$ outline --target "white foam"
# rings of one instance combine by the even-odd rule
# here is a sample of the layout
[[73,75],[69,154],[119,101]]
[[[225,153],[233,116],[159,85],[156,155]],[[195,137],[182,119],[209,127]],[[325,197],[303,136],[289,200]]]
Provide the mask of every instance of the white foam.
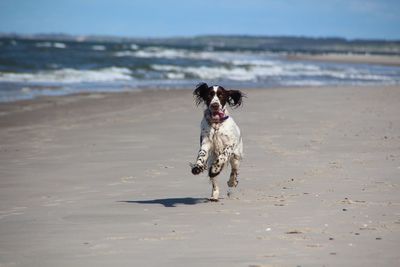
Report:
[[124,51],[119,51],[114,53],[114,56],[119,57],[135,57],[136,52],[135,52],[128,50],[122,50]]
[[93,50],[98,51],[102,51],[106,50],[106,47],[103,45],[93,45],[92,48]]
[[118,57],[124,57],[128,56],[142,58],[166,58],[171,59],[188,57],[189,56],[184,50],[174,49],[167,49],[156,47],[149,47],[143,50],[135,51],[126,50],[117,52],[114,55]]
[[222,66],[183,67],[172,65],[152,65],[153,70],[164,72],[167,77],[171,79],[182,79],[181,76],[193,76],[202,79],[226,79],[236,81],[254,81],[280,78],[282,79],[287,78],[303,80],[313,85],[322,85],[320,81],[315,82],[315,79],[325,80],[328,78],[346,81],[351,80],[389,82],[394,80],[390,77],[376,74],[372,74],[367,71],[352,69],[334,69],[330,70],[321,68],[317,66],[297,63],[268,63],[264,62],[258,65],[235,65],[230,67]]
[[35,46],[41,48],[48,48],[52,47],[61,49],[65,49],[67,46],[66,44],[58,42],[53,43],[49,42],[38,42],[40,43],[36,43]]
[[242,67],[227,68],[223,67],[208,67],[204,66],[198,67],[181,67],[170,65],[153,65],[152,67],[154,70],[163,71],[170,73],[175,73],[186,74],[190,76],[194,76],[203,79],[226,79],[240,81],[248,81],[255,80],[260,73],[256,71],[247,69]]
[[96,70],[78,70],[69,68],[51,71],[42,71],[35,73],[8,73],[0,72],[0,81],[13,82],[35,82],[42,83],[40,82],[57,83],[68,83],[91,82],[102,82],[121,81],[125,81],[132,80],[131,73],[129,69],[125,68],[113,67]]
[[31,93],[32,89],[31,91],[31,88],[27,87],[23,87],[22,89],[21,87],[21,92],[25,94],[27,94]]
[[183,79],[185,78],[185,74],[183,73],[167,72],[169,73],[166,73],[167,78],[173,80]]
[[272,66],[276,65],[276,62],[271,60],[252,59],[235,59],[237,60],[232,60],[231,64],[232,63],[234,65],[238,65],[238,66],[242,65],[246,65],[263,66]]
[[50,42],[38,42],[40,43],[36,43],[35,46],[38,47],[44,47],[49,48],[47,47],[52,47],[52,43]]
[[288,80],[290,81],[282,81],[282,84],[286,86],[321,86],[326,85],[326,82],[314,80],[300,80],[292,81]]
[[64,49],[68,46],[67,45],[63,43],[55,42],[57,43],[53,43],[53,47],[55,48]]
[[204,66],[198,67],[179,67],[171,65],[153,65],[152,68],[159,71],[169,72],[182,73],[202,79],[227,79],[237,81],[255,81],[259,78],[270,76],[276,76],[282,73],[282,69],[278,66],[274,66],[273,68],[269,68],[257,66],[253,67],[245,67],[237,66],[229,68],[223,66],[213,67],[208,67]]
[[192,51],[181,49],[174,49],[158,47],[148,47],[141,50],[136,51],[124,50],[116,52],[114,55],[118,57],[125,57],[152,58],[160,58],[173,59],[182,58],[202,60],[211,60],[213,61],[230,63],[236,58],[241,56],[246,57],[252,54],[247,53],[233,52],[204,51]]

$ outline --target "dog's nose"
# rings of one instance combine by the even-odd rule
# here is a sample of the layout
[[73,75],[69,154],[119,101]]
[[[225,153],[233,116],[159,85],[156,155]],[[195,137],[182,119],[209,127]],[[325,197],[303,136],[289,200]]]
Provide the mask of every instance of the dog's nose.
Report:
[[210,106],[212,107],[210,108],[217,109],[219,108],[219,104],[217,103],[212,103]]

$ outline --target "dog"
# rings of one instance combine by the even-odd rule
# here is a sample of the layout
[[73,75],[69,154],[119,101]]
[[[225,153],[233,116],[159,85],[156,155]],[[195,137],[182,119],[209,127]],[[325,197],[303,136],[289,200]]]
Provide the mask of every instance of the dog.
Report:
[[238,186],[238,177],[239,167],[243,154],[243,144],[240,129],[228,112],[227,107],[238,107],[242,105],[242,100],[245,95],[240,90],[227,90],[221,86],[215,85],[210,87],[205,83],[199,83],[193,93],[197,106],[204,102],[206,106],[201,124],[200,147],[195,164],[191,164],[191,170],[192,174],[197,175],[208,169],[208,174],[212,184],[212,192],[209,201],[218,201],[219,197],[219,189],[216,178],[229,162],[231,166],[230,178],[227,183],[230,188]]

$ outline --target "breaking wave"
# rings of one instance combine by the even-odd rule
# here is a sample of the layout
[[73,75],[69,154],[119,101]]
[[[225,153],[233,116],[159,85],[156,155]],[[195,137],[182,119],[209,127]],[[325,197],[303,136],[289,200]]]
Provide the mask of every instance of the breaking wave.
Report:
[[37,42],[35,46],[41,48],[52,48],[50,47],[56,48],[63,49],[67,48],[67,45],[63,43],[59,42],[39,42],[38,44]]
[[48,71],[41,71],[34,73],[8,73],[0,72],[0,81],[7,82],[24,82],[47,83],[69,83],[92,82],[100,82],[123,81],[127,81],[132,79],[130,70],[126,68],[111,67],[97,70],[79,70],[67,68],[58,70]]
[[323,80],[328,78],[332,79],[345,81],[350,80],[377,82],[396,82],[392,78],[384,75],[372,74],[370,72],[349,68],[345,70],[339,69],[324,69],[318,66],[302,64],[263,64],[243,65],[237,64],[231,67],[218,66],[208,67],[204,66],[196,67],[183,67],[171,65],[153,65],[152,69],[165,73],[166,77],[172,79],[195,78],[213,80],[217,79],[237,81],[252,81],[254,82],[271,79],[282,78],[280,79],[288,78],[292,79],[301,76],[303,81],[297,84],[304,84],[311,79],[322,79],[318,82],[312,82],[312,84],[323,84]]
[[98,51],[102,51],[106,50],[106,47],[103,45],[93,45],[92,48],[92,50]]

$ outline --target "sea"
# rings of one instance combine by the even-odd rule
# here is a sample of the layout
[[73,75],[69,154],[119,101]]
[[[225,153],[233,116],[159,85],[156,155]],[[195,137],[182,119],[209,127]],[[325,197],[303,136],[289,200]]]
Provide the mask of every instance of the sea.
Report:
[[193,89],[201,81],[211,84],[219,84],[229,88],[267,88],[303,86],[370,85],[398,85],[400,81],[400,67],[369,64],[358,64],[310,61],[304,60],[291,60],[289,55],[297,54],[327,54],[331,53],[350,54],[379,54],[400,56],[400,42],[351,42],[341,39],[276,38],[240,36],[232,37],[216,36],[184,38],[144,39],[129,38],[57,36],[0,36],[0,102],[9,102],[34,98],[42,96],[56,96],[80,93],[101,92],[116,92],[155,89]]

